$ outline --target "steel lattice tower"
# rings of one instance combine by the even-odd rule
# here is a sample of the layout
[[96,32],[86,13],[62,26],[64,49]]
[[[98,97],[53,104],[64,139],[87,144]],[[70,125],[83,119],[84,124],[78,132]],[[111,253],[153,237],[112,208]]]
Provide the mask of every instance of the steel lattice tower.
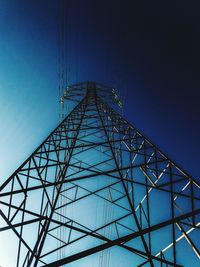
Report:
[[[111,104],[115,101],[120,102],[114,89],[91,82],[69,86],[62,100],[76,98],[79,102],[75,108],[18,169],[1,185],[0,198],[0,242],[6,245],[8,239],[9,258],[13,258],[16,266],[22,267],[37,266],[114,266],[118,267],[135,266],[200,266],[200,184],[179,167],[115,110]],[[190,258],[191,265],[187,265]]]

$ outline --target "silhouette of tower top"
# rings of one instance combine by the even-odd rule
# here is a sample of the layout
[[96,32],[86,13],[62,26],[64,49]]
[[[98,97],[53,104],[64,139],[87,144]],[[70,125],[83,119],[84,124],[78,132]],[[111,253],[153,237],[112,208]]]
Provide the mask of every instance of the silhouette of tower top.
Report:
[[79,102],[76,106],[58,126],[30,156],[0,187],[0,233],[1,251],[0,264],[5,267],[68,266],[106,267],[147,266],[200,266],[200,187],[199,182],[184,171],[123,117],[116,110],[122,106],[118,90],[114,88],[93,82],[86,82],[67,87],[61,99],[61,105],[65,100]]

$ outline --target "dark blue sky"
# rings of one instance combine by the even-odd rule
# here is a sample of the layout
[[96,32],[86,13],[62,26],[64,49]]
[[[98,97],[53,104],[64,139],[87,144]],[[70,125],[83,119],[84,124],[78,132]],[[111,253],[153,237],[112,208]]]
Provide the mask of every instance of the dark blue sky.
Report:
[[[66,0],[66,63],[69,70],[69,79],[72,83],[88,80],[92,80],[117,87],[126,96],[124,109],[125,117],[145,134],[182,167],[198,179],[199,173],[200,127],[199,123],[200,107],[199,103],[200,95],[200,26],[198,1],[112,1]],[[58,1],[48,0],[28,0],[2,0],[0,12],[0,105],[1,133],[0,140],[1,150],[0,155],[2,164],[0,172],[2,176],[10,174],[32,151],[58,123],[58,16]]]

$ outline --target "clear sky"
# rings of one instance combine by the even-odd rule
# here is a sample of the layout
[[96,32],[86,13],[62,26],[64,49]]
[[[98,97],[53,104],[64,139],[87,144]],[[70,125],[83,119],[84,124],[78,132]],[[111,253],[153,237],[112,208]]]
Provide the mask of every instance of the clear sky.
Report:
[[[200,75],[200,36],[199,1],[160,1],[76,0],[67,0],[66,5],[67,22],[66,33],[66,60],[69,70],[69,81],[73,83],[91,80],[114,86],[120,90],[125,96],[124,116],[137,127],[182,167],[194,176],[199,179],[200,122],[199,118],[200,112]],[[59,84],[58,73],[58,0],[0,0],[0,182],[6,179],[33,151],[56,126],[59,121],[58,88]]]

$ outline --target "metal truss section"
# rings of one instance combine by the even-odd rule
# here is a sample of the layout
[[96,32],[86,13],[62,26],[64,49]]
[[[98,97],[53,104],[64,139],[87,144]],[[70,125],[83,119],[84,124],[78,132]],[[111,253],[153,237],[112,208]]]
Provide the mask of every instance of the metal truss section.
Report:
[[152,266],[200,266],[200,184],[180,168],[116,111],[111,106],[109,100],[112,94],[112,88],[91,82],[71,86],[76,96],[76,88],[78,88],[77,96],[82,98],[76,107],[17,170],[0,186],[0,236],[1,248],[5,251],[4,258],[0,259],[0,265],[8,267],[65,266],[97,266],[101,267]]
[[71,85],[66,86],[65,90],[64,90],[63,94],[60,99],[60,103],[64,105],[65,101],[66,100],[71,101],[77,103],[79,103],[82,98],[86,95],[88,88],[88,86],[92,86],[92,84],[95,84],[95,89],[98,96],[103,98],[108,104],[116,106],[114,107],[117,108],[122,108],[122,103],[120,99],[120,91],[115,88],[108,86],[103,85],[98,83],[86,82],[84,83],[82,83]]

